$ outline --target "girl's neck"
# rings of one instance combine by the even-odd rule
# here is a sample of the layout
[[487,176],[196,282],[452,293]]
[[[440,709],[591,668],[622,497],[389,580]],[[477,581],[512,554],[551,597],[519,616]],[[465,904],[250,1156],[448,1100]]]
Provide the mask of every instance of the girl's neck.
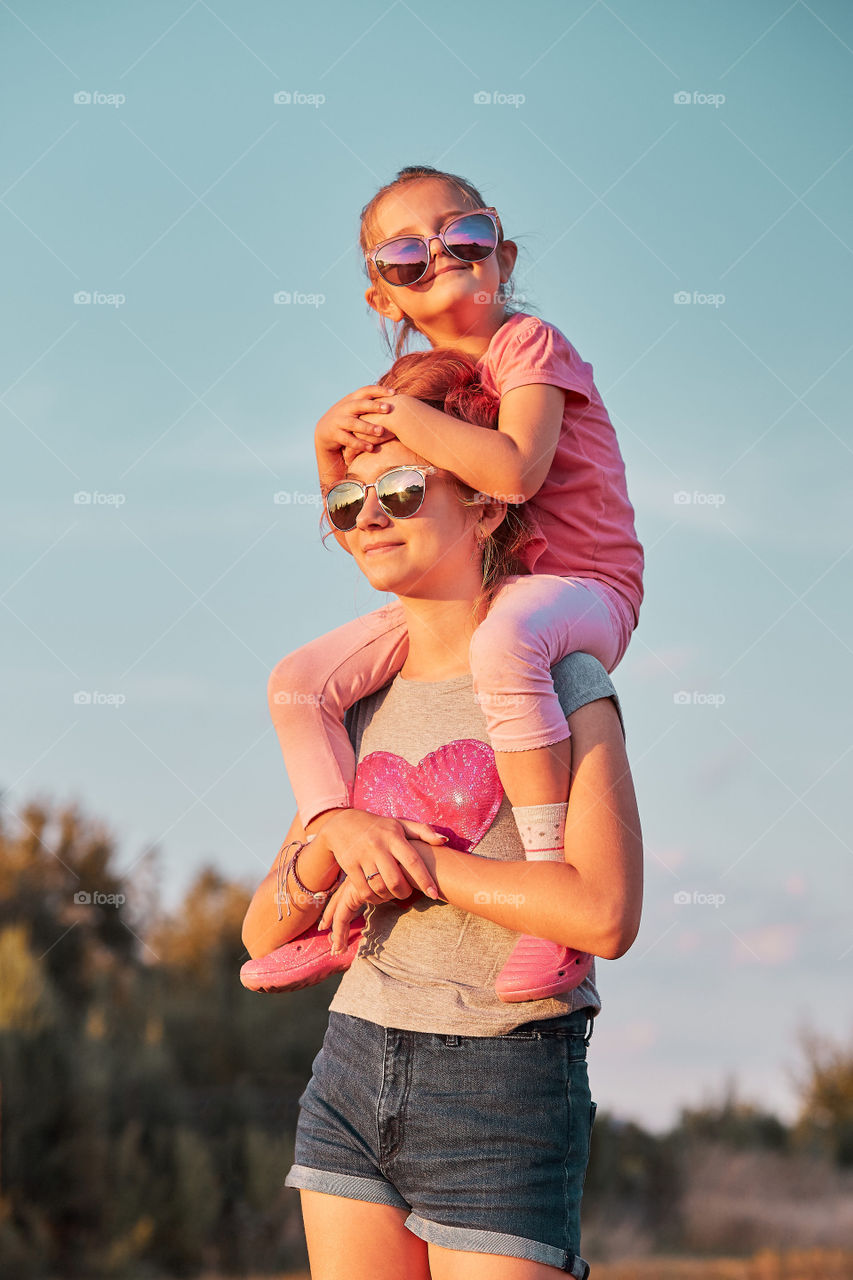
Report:
[[479,614],[475,614],[472,599],[403,599],[399,600],[405,614],[409,639],[408,654],[400,673],[406,678],[419,681],[437,681],[470,672],[469,651],[470,638],[480,619]]
[[509,317],[503,310],[496,314],[489,308],[480,306],[483,316],[477,315],[476,320],[470,324],[465,324],[463,332],[451,313],[436,318],[435,322],[423,327],[422,332],[434,348],[452,347],[463,351],[475,360],[479,360],[485,354],[494,335]]

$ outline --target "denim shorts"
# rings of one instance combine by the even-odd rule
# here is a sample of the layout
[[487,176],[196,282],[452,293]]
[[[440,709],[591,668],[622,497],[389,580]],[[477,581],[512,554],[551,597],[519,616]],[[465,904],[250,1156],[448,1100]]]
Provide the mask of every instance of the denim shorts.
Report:
[[587,1072],[587,1009],[524,1024],[501,1036],[470,1037],[395,1029],[332,1011],[323,1045],[313,1064],[313,1076],[301,1097],[294,1160],[284,1185],[407,1209],[406,1227],[425,1241],[454,1250],[492,1253],[546,1263],[583,1280],[590,1270],[580,1255],[580,1207],[596,1104],[591,1100]]

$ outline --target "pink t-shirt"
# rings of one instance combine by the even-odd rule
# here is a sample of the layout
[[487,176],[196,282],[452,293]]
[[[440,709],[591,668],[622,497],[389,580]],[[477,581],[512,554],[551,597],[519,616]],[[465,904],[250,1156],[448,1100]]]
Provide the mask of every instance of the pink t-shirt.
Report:
[[531,571],[566,576],[594,577],[615,588],[630,603],[636,624],[643,595],[643,549],[635,531],[634,510],[627,494],[624,463],[610,418],[593,381],[593,366],[583,361],[574,347],[555,326],[528,314],[514,314],[496,332],[479,364],[484,387],[501,397],[513,388],[536,383],[558,386],[567,390],[562,426],[552,466],[540,489],[526,506],[537,533],[521,557]]

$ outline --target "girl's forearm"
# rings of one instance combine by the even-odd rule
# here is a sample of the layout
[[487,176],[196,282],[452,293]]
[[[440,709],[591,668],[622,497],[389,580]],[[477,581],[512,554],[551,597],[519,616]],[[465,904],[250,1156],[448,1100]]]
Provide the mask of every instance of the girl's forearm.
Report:
[[455,906],[517,932],[530,934],[605,958],[618,958],[627,948],[620,923],[621,915],[613,911],[610,899],[582,880],[576,869],[568,863],[503,861],[488,859],[446,848],[418,844],[418,850],[435,878],[441,897]]
[[344,478],[346,474],[346,467],[341,449],[329,450],[315,444],[315,453],[321,490],[323,492]]
[[360,416],[365,423],[383,426],[394,433],[401,443],[429,460],[435,466],[451,471],[466,484],[501,500],[519,503],[532,496],[539,485],[530,492],[525,461],[516,443],[507,434],[458,419],[408,396],[397,396],[393,401],[393,412],[386,414],[364,414]]

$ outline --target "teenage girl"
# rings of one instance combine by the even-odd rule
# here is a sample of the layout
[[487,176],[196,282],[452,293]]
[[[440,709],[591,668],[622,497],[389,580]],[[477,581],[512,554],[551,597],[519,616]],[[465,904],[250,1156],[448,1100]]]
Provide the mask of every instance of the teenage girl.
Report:
[[[421,334],[433,348],[456,347],[477,361],[483,386],[501,398],[497,431],[489,431],[385,386],[366,386],[344,397],[318,421],[315,438],[319,474],[330,517],[341,545],[365,499],[360,487],[347,479],[345,458],[395,437],[437,467],[448,469],[473,488],[507,503],[525,503],[535,533],[521,556],[528,573],[506,581],[470,642],[475,693],[486,717],[499,777],[511,804],[527,859],[562,861],[571,755],[568,725],[552,684],[550,666],[571,651],[591,652],[610,673],[620,662],[640,614],[643,560],[616,435],[587,364],[557,327],[508,306],[518,245],[504,238],[499,216],[465,178],[426,167],[404,168],[362,210],[360,239],[369,280],[365,296],[370,307],[396,328],[394,354],[399,357],[411,333]],[[363,873],[389,855],[399,864],[405,829],[394,832],[351,806],[356,759],[342,717],[356,701],[384,686],[402,668],[409,640],[400,608],[394,604],[351,622],[282,659],[269,678],[269,705],[305,830],[312,834],[333,821],[349,850],[343,871]],[[495,986],[506,1001],[546,998],[572,986],[576,978],[554,944],[522,935]]]

